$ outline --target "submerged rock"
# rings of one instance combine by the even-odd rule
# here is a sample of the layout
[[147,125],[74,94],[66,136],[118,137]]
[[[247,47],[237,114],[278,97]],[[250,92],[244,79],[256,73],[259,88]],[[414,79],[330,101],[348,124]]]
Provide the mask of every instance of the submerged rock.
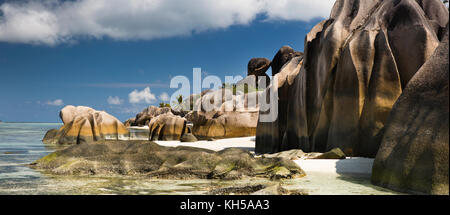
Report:
[[252,193],[250,194],[253,195],[288,195],[289,193],[289,191],[285,189],[280,185],[278,184],[279,185],[275,185],[269,186],[265,188]]
[[247,195],[255,192],[262,189],[266,188],[266,185],[260,184],[256,184],[258,185],[236,186],[238,187],[227,187],[214,189],[208,192],[207,195],[228,195],[232,194]]
[[438,194],[449,195],[449,55],[448,26],[447,24],[446,35],[439,46],[430,58],[413,77],[395,104],[386,125],[380,148],[374,162],[371,180],[373,184],[396,190],[415,193]]
[[258,114],[256,111],[250,112],[224,112],[219,111],[215,112],[194,112],[188,117],[194,124],[192,132],[196,137],[203,139],[216,139],[238,137],[242,137],[251,136],[255,135],[256,131],[256,125]]
[[43,143],[54,144],[77,144],[108,139],[126,139],[129,137],[129,133],[125,126],[115,117],[103,111],[98,111],[88,107],[80,106],[77,107],[69,105],[60,110],[60,117],[64,124],[58,131],[52,130],[48,131],[43,139]]
[[301,190],[288,190],[284,188],[279,184],[273,185],[267,184],[269,185],[263,184],[255,184],[257,185],[237,186],[233,187],[233,186],[229,187],[219,188],[212,190],[207,193],[207,195],[308,195],[307,191]]
[[181,146],[177,147],[165,147],[149,141],[100,141],[90,143],[71,146],[67,148],[50,154],[31,164],[31,167],[42,170],[45,170],[53,174],[98,175],[132,175],[137,174],[155,178],[178,179],[189,178],[212,179],[239,179],[245,177],[259,177],[277,179],[279,174],[283,173],[283,178],[299,178],[305,175],[304,171],[292,161],[281,158],[255,158],[252,154],[247,151],[234,148],[230,148],[217,152],[205,149]]

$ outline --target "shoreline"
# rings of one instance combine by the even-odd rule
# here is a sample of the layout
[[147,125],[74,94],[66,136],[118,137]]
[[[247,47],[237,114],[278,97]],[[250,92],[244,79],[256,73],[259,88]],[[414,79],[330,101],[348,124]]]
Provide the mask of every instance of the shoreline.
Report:
[[[372,173],[372,167],[374,160],[373,158],[355,157],[346,157],[346,159],[297,159],[293,161],[307,173],[309,172],[320,173],[326,173],[340,175],[355,175],[366,178],[370,178]],[[165,141],[153,141],[159,145],[171,147],[185,146],[208,149],[210,150],[219,151],[228,148],[238,148],[250,151],[252,153],[254,153],[255,145],[255,136],[251,136],[249,137],[231,138],[221,139],[210,141],[202,140],[195,142]]]

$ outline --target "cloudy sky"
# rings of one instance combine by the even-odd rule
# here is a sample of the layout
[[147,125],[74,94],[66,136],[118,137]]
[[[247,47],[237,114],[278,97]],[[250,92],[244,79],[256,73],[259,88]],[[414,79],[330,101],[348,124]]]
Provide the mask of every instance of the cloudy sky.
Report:
[[328,17],[335,0],[188,0],[65,0],[33,0],[0,0],[0,121],[58,122],[58,111],[65,105],[85,105],[109,112],[122,120],[131,117],[148,105],[156,105],[160,102],[167,101],[175,90],[169,88],[170,79],[175,76],[182,75],[192,78],[192,68],[201,67],[204,75],[216,75],[222,78],[226,75],[246,75],[246,68],[248,60],[253,57],[265,57],[271,59],[281,46],[288,45],[302,52],[305,35],[315,24]]

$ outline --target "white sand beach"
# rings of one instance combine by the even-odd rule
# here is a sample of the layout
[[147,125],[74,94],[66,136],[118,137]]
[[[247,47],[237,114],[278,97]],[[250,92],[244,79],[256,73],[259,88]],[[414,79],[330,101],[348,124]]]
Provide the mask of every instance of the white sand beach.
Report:
[[[306,191],[311,195],[383,195],[402,194],[390,190],[375,186],[370,183],[371,172],[374,159],[370,158],[354,157],[349,157],[341,160],[335,159],[322,159],[294,160],[294,162],[302,168],[306,173],[306,177],[285,182],[284,187],[288,189],[302,189]],[[217,151],[231,147],[240,148],[254,152],[255,144],[255,136],[250,137],[234,138],[223,139],[212,141],[183,142],[177,141],[154,141],[157,143],[164,146],[174,147],[179,146],[187,146],[203,148]]]
[[191,142],[169,141],[153,141],[160,145],[165,146],[175,147],[178,146],[186,146],[202,148],[218,151],[222,150],[226,148],[239,148],[253,152],[254,152],[255,144],[255,136],[250,137],[232,138],[213,140],[215,141],[209,141],[203,140],[195,142]]

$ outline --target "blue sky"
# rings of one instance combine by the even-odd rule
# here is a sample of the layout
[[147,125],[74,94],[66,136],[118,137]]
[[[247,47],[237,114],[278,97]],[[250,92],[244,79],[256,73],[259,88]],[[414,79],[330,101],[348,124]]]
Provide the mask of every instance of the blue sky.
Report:
[[[170,96],[176,89],[169,89],[170,78],[182,74],[192,79],[192,67],[200,67],[207,75],[216,75],[223,79],[225,75],[238,75],[245,76],[248,60],[254,57],[265,57],[271,59],[282,45],[288,45],[302,52],[305,35],[312,27],[323,19],[322,14],[304,18],[275,18],[267,12],[253,12],[254,16],[245,21],[233,21],[223,26],[198,29],[195,23],[188,20],[189,25],[195,26],[184,32],[175,32],[163,25],[172,25],[171,21],[161,21],[155,25],[138,26],[134,29],[127,29],[137,21],[132,20],[124,24],[123,31],[128,33],[113,34],[105,33],[97,35],[95,30],[77,31],[63,31],[61,27],[40,38],[38,31],[50,32],[46,26],[39,28],[37,24],[20,30],[13,17],[25,12],[18,10],[10,10],[5,6],[13,7],[0,0],[0,120],[18,122],[60,122],[58,112],[65,105],[86,105],[98,110],[104,110],[122,120],[132,117],[148,105],[157,105],[161,100],[160,95],[166,93]],[[146,87],[150,87],[150,93],[156,98],[149,102],[130,103],[130,93],[135,90],[143,91]],[[23,8],[31,7],[28,3],[16,7]],[[32,10],[45,10],[36,6],[32,6]],[[214,14],[208,14],[209,18],[216,18]],[[31,23],[35,17],[31,17],[27,23]],[[56,15],[56,20],[64,19]],[[157,30],[170,32],[158,33]],[[53,7],[47,10],[56,11]],[[160,34],[164,36],[152,36]]]

